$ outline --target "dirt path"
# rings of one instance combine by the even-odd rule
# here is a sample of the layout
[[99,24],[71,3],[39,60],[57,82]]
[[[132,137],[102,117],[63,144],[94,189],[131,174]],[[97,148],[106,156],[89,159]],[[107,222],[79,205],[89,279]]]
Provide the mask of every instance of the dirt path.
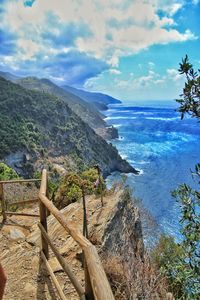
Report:
[[[51,281],[44,267],[40,257],[40,233],[37,226],[38,218],[23,217],[15,216],[9,217],[6,224],[1,227],[0,236],[0,259],[5,269],[8,278],[4,300],[22,300],[37,299],[42,300],[59,299]],[[53,216],[48,217],[48,232],[55,245],[59,250],[62,255],[70,265],[81,283],[84,287],[84,274],[81,265],[80,259],[81,253],[81,249],[63,229]],[[90,238],[96,245],[100,244],[101,240],[102,231],[106,223],[109,219],[109,215],[115,205],[115,197],[109,196],[104,200],[105,204],[104,208],[101,207],[100,200],[92,196],[87,198],[87,210]],[[79,298],[77,294],[69,280],[62,270],[54,255],[50,252],[50,258],[49,262],[60,284],[67,299],[75,300]],[[74,203],[62,210],[66,219],[82,230],[82,216],[83,212],[81,203]],[[37,203],[23,210],[25,212],[38,213]],[[2,220],[0,218],[0,225]]]

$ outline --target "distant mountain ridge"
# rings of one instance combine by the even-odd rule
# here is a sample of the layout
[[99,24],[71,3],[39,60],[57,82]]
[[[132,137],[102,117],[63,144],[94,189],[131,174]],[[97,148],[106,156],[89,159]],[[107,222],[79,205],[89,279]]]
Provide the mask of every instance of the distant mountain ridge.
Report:
[[14,82],[18,79],[20,78],[20,77],[8,72],[6,72],[0,71],[0,76],[4,78],[13,82]]
[[96,131],[95,132],[105,139],[110,140],[118,137],[118,130],[112,126],[108,126],[104,119],[104,115],[99,111],[108,109],[107,108],[106,104],[102,103],[98,103],[94,101],[90,101],[88,102],[83,99],[75,94],[71,91],[65,90],[46,78],[40,79],[34,76],[23,77],[19,77],[8,72],[4,72],[0,71],[2,77],[15,83],[17,83],[26,88],[36,90],[47,93],[53,94],[58,97],[59,97],[68,104],[71,109],[85,122],[92,128]]
[[0,77],[0,160],[4,161],[19,173],[25,176],[29,176],[33,173],[35,168],[41,168],[45,166],[58,164],[67,169],[84,169],[98,163],[106,176],[111,172],[115,171],[126,172],[137,172],[134,168],[129,165],[127,161],[123,160],[118,153],[117,149],[103,139],[98,135],[70,109],[68,105],[59,97],[48,93],[25,89],[19,85]]
[[80,97],[87,102],[95,104],[98,108],[101,108],[102,106],[102,110],[107,108],[107,105],[112,104],[117,104],[121,103],[121,101],[110,96],[102,93],[85,91],[86,90],[76,89],[76,88],[65,85],[61,87],[62,88]]
[[67,85],[59,86],[55,84],[51,81],[48,79],[42,78],[44,79],[39,79],[35,76],[29,76],[23,77],[12,74],[12,73],[0,71],[0,76],[4,78],[13,82],[16,82],[19,78],[19,84],[21,79],[28,78],[36,78],[42,82],[48,84],[50,83],[55,85],[56,86],[61,88],[70,93],[79,97],[83,100],[87,102],[92,103],[99,109],[103,110],[107,109],[107,105],[121,103],[121,101],[113,97],[103,93],[97,92],[91,92],[80,89],[75,88]]
[[39,79],[36,77],[24,77],[15,81],[25,88],[33,90],[36,90],[47,93],[52,94],[62,99],[80,118],[92,128],[101,136],[106,139],[118,138],[118,134],[117,130],[113,127],[108,126],[106,122],[104,121],[104,117],[93,103],[89,103],[85,101],[76,95],[63,89],[47,79]]

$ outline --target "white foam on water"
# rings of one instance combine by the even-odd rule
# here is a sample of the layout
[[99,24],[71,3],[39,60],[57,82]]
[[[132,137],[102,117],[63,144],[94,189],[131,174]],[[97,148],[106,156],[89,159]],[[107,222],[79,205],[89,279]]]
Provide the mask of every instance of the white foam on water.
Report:
[[123,119],[128,119],[126,120],[133,119],[137,119],[137,117],[128,117],[130,116],[124,117],[126,116],[122,117],[123,116],[109,117],[109,116],[104,119],[105,120],[116,120],[120,119],[118,120]]
[[169,121],[180,120],[180,117],[164,118],[166,117],[146,117],[145,119],[150,120],[154,120]]
[[124,137],[120,136],[118,136],[120,137],[115,139],[121,141],[125,139]]
[[120,154],[122,158],[123,159],[127,159],[129,157],[125,154]]
[[155,114],[152,112],[146,112],[140,111],[142,112],[137,111],[139,112],[130,111],[132,114],[137,115],[143,115],[147,116],[145,115],[150,116]]
[[116,128],[118,128],[122,126],[122,124],[114,124],[113,126]]

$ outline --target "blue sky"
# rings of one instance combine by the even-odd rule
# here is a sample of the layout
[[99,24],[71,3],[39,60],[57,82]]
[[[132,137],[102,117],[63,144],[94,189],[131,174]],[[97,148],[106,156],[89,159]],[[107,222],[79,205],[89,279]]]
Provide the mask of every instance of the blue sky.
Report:
[[163,100],[177,98],[181,91],[184,81],[177,71],[181,58],[187,53],[191,61],[196,68],[200,68],[200,0],[170,0],[55,0],[0,0],[0,70],[8,71],[21,76],[29,75],[48,78],[60,85],[66,84],[92,91],[101,91],[123,100]]

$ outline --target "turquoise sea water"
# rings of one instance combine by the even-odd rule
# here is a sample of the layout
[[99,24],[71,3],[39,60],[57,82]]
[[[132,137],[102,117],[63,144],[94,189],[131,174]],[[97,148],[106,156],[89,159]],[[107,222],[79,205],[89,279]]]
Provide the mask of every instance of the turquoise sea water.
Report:
[[[119,132],[119,139],[111,142],[116,146],[123,158],[127,159],[131,165],[140,170],[140,176],[129,174],[126,182],[134,191],[134,196],[140,199],[142,204],[150,213],[158,224],[160,231],[170,234],[178,238],[179,236],[179,210],[178,205],[170,192],[183,182],[196,186],[190,174],[190,170],[193,170],[196,163],[200,162],[200,125],[196,119],[192,119],[188,116],[181,121],[180,116],[173,108],[157,107],[141,107],[122,104],[110,106],[109,110],[106,113],[106,120],[108,124],[111,124],[117,128]],[[108,185],[119,179],[120,175],[114,172],[107,180]]]

